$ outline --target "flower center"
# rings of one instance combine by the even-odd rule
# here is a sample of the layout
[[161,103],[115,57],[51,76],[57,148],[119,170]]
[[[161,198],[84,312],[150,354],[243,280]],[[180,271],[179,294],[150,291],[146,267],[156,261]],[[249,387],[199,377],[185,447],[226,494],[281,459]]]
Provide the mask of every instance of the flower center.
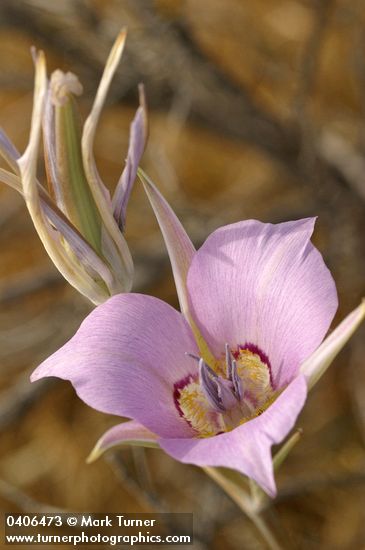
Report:
[[175,384],[174,391],[174,400],[179,413],[197,433],[201,437],[207,437],[231,430],[245,422],[261,414],[272,402],[276,396],[272,383],[270,362],[264,353],[257,347],[251,344],[247,344],[232,351],[227,344],[225,358],[216,365],[214,370],[201,358],[193,356],[199,364],[199,374],[189,376]]

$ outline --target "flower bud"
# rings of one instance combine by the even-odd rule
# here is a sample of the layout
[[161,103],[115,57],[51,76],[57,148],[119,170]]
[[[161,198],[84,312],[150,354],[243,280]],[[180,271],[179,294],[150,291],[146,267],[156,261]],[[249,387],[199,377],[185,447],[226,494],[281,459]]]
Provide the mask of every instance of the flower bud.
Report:
[[[81,293],[97,305],[116,293],[127,292],[131,289],[133,276],[133,264],[129,249],[122,232],[125,224],[125,213],[128,200],[147,138],[147,120],[143,88],[140,87],[140,106],[133,121],[126,164],[116,188],[115,196],[111,198],[98,173],[93,152],[93,146],[96,128],[110,83],[124,49],[126,31],[121,31],[108,58],[90,115],[82,128],[75,97],[82,93],[82,85],[73,73],[56,70],[47,82],[45,58],[43,52],[34,54],[36,74],[31,132],[27,149],[21,157],[4,133],[0,132],[0,152],[15,174],[1,169],[0,180],[15,188],[23,195],[35,227],[50,257],[63,276]],[[49,192],[37,181],[36,172],[39,143],[43,130],[44,156]]]

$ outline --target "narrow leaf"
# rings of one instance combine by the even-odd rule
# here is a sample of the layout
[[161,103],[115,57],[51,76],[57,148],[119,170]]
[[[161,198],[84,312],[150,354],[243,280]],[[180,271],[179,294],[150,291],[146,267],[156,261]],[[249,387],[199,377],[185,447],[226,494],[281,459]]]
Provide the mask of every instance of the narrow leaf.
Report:
[[365,316],[365,300],[363,300],[360,305],[347,316],[338,326],[324,341],[319,347],[301,366],[301,371],[305,376],[307,380],[309,389],[311,389],[324,373],[361,323]]

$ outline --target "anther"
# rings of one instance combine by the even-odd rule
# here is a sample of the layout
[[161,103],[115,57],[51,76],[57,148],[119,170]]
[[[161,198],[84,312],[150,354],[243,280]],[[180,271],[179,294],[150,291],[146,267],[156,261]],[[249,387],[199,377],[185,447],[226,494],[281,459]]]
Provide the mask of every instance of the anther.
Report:
[[205,363],[203,359],[199,359],[199,376],[201,387],[207,399],[213,408],[221,412],[225,411],[225,408],[222,403],[219,394],[218,386],[217,381],[217,376],[211,368]]
[[234,392],[238,400],[241,401],[243,397],[243,394],[242,381],[237,371],[237,363],[234,359],[232,362],[232,372],[231,370],[232,376],[232,382],[234,390]]
[[228,379],[231,380],[232,380],[232,361],[233,359],[228,343],[226,343],[225,346],[226,367],[226,374]]

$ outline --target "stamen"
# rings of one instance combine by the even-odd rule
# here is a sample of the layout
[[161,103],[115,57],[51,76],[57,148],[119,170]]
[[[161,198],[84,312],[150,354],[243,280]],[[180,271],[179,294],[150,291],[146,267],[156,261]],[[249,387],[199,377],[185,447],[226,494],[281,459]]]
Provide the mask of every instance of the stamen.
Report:
[[226,373],[227,379],[231,381],[233,385],[233,389],[235,397],[241,402],[243,395],[242,382],[238,374],[237,369],[237,364],[235,359],[234,359],[229,347],[228,343],[225,344],[226,368]]
[[221,403],[225,410],[228,411],[234,407],[237,403],[236,397],[233,392],[232,382],[224,379],[219,376],[215,381],[217,385],[218,396]]
[[241,401],[243,397],[243,388],[242,381],[237,371],[237,364],[236,360],[232,360],[232,366],[231,370],[233,389],[234,387],[234,392],[238,400]]
[[232,380],[232,363],[233,357],[230,350],[228,343],[226,343],[225,346],[226,366],[227,379]]
[[217,381],[218,377],[210,367],[205,363],[203,359],[199,359],[199,378],[202,390],[203,390],[204,394],[211,405],[214,409],[222,412],[226,410],[220,399]]
[[200,359],[201,358],[197,356],[188,352],[185,352],[185,355],[189,357],[194,359],[195,360],[199,363]]

